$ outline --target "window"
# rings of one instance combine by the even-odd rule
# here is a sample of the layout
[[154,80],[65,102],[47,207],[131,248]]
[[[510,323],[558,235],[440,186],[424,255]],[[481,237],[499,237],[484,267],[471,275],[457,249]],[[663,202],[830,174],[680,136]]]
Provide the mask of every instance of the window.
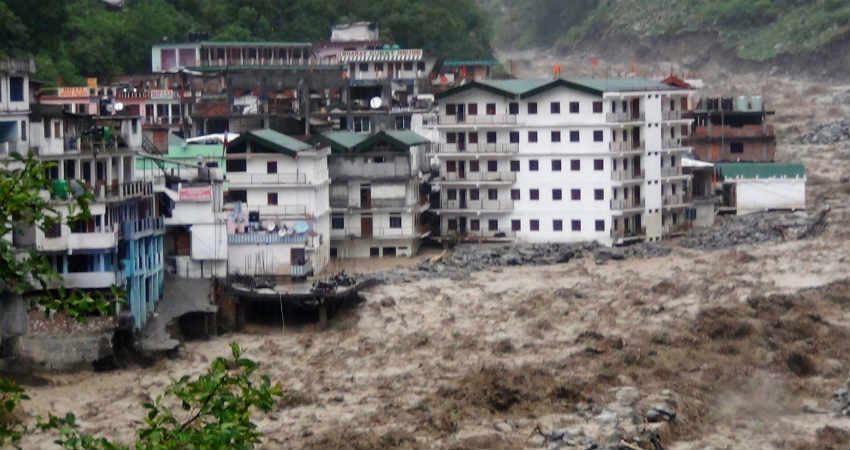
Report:
[[424,62],[421,61],[417,63],[417,70],[422,71],[426,70],[425,69],[425,62]]
[[539,189],[530,189],[529,192],[529,196],[530,200],[536,201],[539,200]]
[[595,220],[595,230],[598,231],[605,231],[605,221],[603,220]]
[[531,219],[529,222],[529,227],[531,231],[539,231],[539,220],[535,219]]
[[369,69],[369,64],[367,63],[360,63],[359,66],[359,71],[363,72],[367,72]]
[[487,163],[488,172],[496,172],[498,167],[498,163],[497,160],[488,160]]
[[517,115],[519,112],[519,104],[516,102],[513,102],[509,103],[509,114],[512,115]]
[[518,189],[511,189],[510,194],[511,192],[511,200],[520,200],[521,198],[520,190]]
[[509,133],[509,142],[512,143],[519,143],[519,132],[517,131],[512,131],[510,132]]
[[473,144],[477,144],[478,142],[478,133],[476,132],[470,132],[467,137],[468,143]]
[[551,134],[551,141],[552,143],[556,143],[561,141],[561,135],[560,131],[552,131]]
[[615,113],[617,109],[617,105],[616,101],[611,101],[611,112],[614,113]]
[[514,219],[512,220],[511,221],[511,227],[512,231],[520,231],[521,229],[521,221],[519,220]]
[[448,229],[454,231],[452,230],[457,230],[457,219],[449,219],[448,222]]
[[494,131],[488,131],[486,136],[487,140],[487,143],[496,143],[497,141],[497,133]]
[[498,190],[496,189],[488,189],[488,200],[498,200]]
[[374,68],[376,72],[383,71],[383,63],[374,63]]
[[456,200],[457,198],[457,190],[455,189],[448,189],[447,192],[447,200],[452,201]]
[[[230,189],[227,193],[226,197],[225,202],[229,203],[232,202],[236,202],[247,203],[247,191],[243,190],[236,190]],[[84,167],[84,173],[85,171],[85,166]]]
[[528,134],[528,142],[531,143],[536,143],[538,142],[538,138],[537,131],[529,131]]
[[594,142],[602,142],[603,140],[603,131],[601,130],[594,130],[593,133],[593,138]]
[[456,104],[446,104],[446,115],[456,115],[457,111],[456,106]]
[[446,171],[449,172],[456,172],[456,169],[457,165],[456,161],[447,161],[446,164]]
[[538,171],[539,169],[538,160],[529,160],[529,171]]
[[580,171],[580,160],[576,159],[572,159],[570,162],[571,171]]
[[496,104],[494,103],[490,103],[486,104],[486,111],[487,115],[495,115],[496,113]]
[[552,200],[562,200],[562,190],[558,188],[554,188],[556,189],[552,189]]
[[353,121],[354,127],[354,132],[369,132],[371,129],[371,119],[368,117],[354,117]]
[[329,254],[330,258],[338,258],[338,249],[335,247],[331,247],[330,250]]
[[10,87],[9,100],[15,102],[19,102],[24,101],[24,77],[9,77],[9,83]]
[[413,69],[413,63],[411,62],[404,62],[403,65],[403,70],[408,71],[412,71]]
[[496,219],[492,219],[488,220],[488,230],[491,231],[497,231],[498,229],[498,220]]
[[676,187],[677,187],[675,183],[671,183],[671,194],[674,195],[676,194]]
[[[22,121],[20,122],[21,132],[21,140],[26,142],[27,138],[27,125],[26,121]],[[57,121],[57,128],[56,126],[57,136],[58,136],[59,127],[59,123]]]
[[138,132],[138,119],[132,119],[131,122],[132,133],[134,133],[134,134]]
[[399,115],[395,117],[395,130],[411,130],[411,115]]
[[389,228],[393,228],[397,229],[402,227],[402,219],[400,215],[390,215],[389,218]]
[[676,157],[675,155],[671,155],[670,160],[671,167],[676,167]]
[[[61,134],[61,121],[58,120],[54,121],[53,120],[54,138],[59,138]],[[21,121],[22,131],[22,140],[25,140],[25,126],[26,122]]]
[[562,168],[560,159],[553,159],[551,162],[552,171],[561,171]]
[[602,113],[603,111],[603,105],[602,101],[594,101],[592,105],[593,111],[593,113]]
[[560,219],[554,219],[553,222],[553,231],[562,231],[563,229],[563,221]]
[[479,231],[480,229],[480,221],[477,219],[471,219],[470,222],[470,230],[473,231]]
[[344,215],[333,215],[331,221],[332,229],[344,229],[345,225]]
[[572,220],[571,223],[571,227],[573,231],[581,231],[581,221],[579,220]]
[[570,142],[580,142],[580,134],[578,130],[573,130],[569,132],[570,140]]
[[44,138],[50,138],[51,136],[51,127],[49,126],[49,122],[45,119],[43,123],[44,124],[43,129],[43,134]]
[[743,153],[744,149],[743,148],[743,143],[737,142],[733,142],[731,143],[730,144],[730,152],[738,154]]
[[470,200],[479,200],[480,196],[480,192],[479,189],[470,189],[469,194]]
[[245,159],[228,159],[226,162],[226,172],[246,172],[246,167],[247,167]]
[[519,172],[520,170],[520,162],[517,160],[511,160],[510,163],[510,168],[511,172]]
[[453,132],[447,132],[446,135],[446,143],[451,144],[455,144],[457,141],[457,134]]
[[581,190],[579,189],[571,189],[571,199],[575,201],[581,200]]
[[527,105],[529,115],[533,115],[537,114],[537,103],[535,102],[529,102]]
[[571,102],[570,101],[569,106],[570,113],[576,114],[579,113],[579,102]]
[[604,160],[602,159],[594,159],[594,170],[596,171],[600,171],[604,170]]
[[277,205],[278,203],[278,194],[273,192],[271,192],[267,194],[267,204],[270,205]]
[[275,161],[268,161],[267,164],[267,174],[276,174],[277,172],[277,162]]
[[550,105],[550,113],[553,114],[560,114],[560,102],[551,102]]
[[467,107],[467,114],[470,115],[477,115],[477,103],[469,103]]
[[479,172],[479,161],[477,160],[470,160],[469,163],[469,171],[472,172]]
[[602,189],[594,189],[594,199],[599,201],[600,200],[604,200],[604,190]]

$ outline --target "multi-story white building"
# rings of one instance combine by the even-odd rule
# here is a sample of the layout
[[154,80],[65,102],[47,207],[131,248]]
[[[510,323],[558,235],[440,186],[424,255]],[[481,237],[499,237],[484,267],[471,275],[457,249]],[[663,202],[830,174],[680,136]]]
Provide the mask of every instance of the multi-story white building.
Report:
[[473,82],[439,93],[438,144],[431,147],[439,162],[439,177],[433,181],[440,193],[441,234],[481,238],[501,238],[540,242],[598,241],[609,245],[638,240],[657,240],[683,224],[690,201],[690,180],[681,170],[681,156],[689,150],[680,143],[691,121],[682,117],[682,101],[691,91],[639,78],[626,79],[538,80],[493,80]]
[[330,148],[310,145],[269,129],[247,131],[228,144],[226,158],[228,190],[225,208],[231,212],[228,222],[228,274],[273,275],[287,274],[297,277],[320,272],[328,262],[330,238],[329,178],[327,160]]
[[30,103],[29,77],[35,72],[35,65],[33,59],[9,59],[0,61],[0,158],[16,151],[25,155],[29,146],[28,142]]
[[427,139],[410,131],[384,131],[371,135],[349,132],[328,132],[315,138],[331,146],[332,153],[329,159],[329,170],[332,181],[330,195],[330,203],[332,208],[331,225],[331,256],[342,258],[393,256],[411,256],[417,252],[421,239],[430,233],[421,223],[421,214],[429,209],[427,191],[423,194],[423,183],[429,178],[430,172],[426,156]]

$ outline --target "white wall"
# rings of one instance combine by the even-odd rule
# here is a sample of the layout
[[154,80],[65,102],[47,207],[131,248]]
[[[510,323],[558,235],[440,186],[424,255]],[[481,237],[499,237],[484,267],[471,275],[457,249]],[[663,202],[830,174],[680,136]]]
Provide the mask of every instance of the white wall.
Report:
[[736,190],[737,214],[744,214],[771,209],[805,209],[806,205],[805,186],[806,178],[773,178],[769,179],[735,180]]
[[228,252],[226,224],[223,223],[219,224],[196,224],[191,227],[191,255],[194,260],[222,260],[227,259]]

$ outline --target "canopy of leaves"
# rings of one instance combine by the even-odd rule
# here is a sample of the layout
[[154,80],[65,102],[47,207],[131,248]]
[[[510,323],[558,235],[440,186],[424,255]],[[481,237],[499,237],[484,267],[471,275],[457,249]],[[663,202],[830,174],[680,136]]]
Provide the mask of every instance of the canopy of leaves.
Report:
[[61,81],[65,85],[82,84],[84,76],[108,77],[118,74],[146,72],[150,70],[150,46],[161,41],[177,42],[185,40],[189,31],[208,32],[212,40],[272,40],[310,42],[329,39],[330,25],[360,20],[376,22],[380,27],[383,39],[407,47],[423,48],[433,55],[456,58],[477,58],[491,56],[489,22],[475,0],[127,0],[122,8],[111,7],[101,0],[43,0],[36,9],[27,0],[0,0],[0,53],[13,54],[28,52],[37,56],[37,78],[51,84]]

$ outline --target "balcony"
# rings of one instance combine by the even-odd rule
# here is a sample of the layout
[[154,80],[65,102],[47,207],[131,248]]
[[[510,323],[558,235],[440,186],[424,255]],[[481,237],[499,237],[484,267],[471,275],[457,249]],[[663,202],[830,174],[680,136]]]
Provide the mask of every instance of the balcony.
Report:
[[139,197],[153,195],[153,182],[140,180],[118,184],[117,182],[110,185],[101,180],[96,182],[94,193],[95,197],[99,200],[123,200],[129,198]]
[[667,207],[676,207],[687,206],[691,201],[691,196],[680,193],[675,195],[669,194],[662,197],[662,206]]
[[[114,135],[112,139],[107,140],[103,139],[96,139],[91,136],[82,136],[79,141],[79,151],[83,153],[96,153],[117,152],[118,148],[118,140]],[[67,152],[72,153],[74,152],[74,148],[66,148]]]
[[[94,232],[71,232],[67,234],[55,237],[45,237],[37,241],[37,250],[48,252],[54,251],[89,250],[96,250],[113,248],[117,246],[119,237],[118,228],[113,226],[99,227]],[[69,230],[64,225],[62,230]]]
[[442,125],[512,125],[517,124],[517,115],[465,115],[461,116],[455,115],[442,115],[438,116],[438,123]]
[[475,231],[467,229],[463,233],[456,229],[446,231],[444,235],[449,236],[457,237],[464,240],[469,240],[473,241],[478,240],[513,240],[516,236],[516,232],[509,230],[505,231],[495,230],[479,230]]
[[431,153],[466,153],[483,154],[487,153],[500,154],[509,154],[518,153],[519,147],[519,143],[476,143],[472,144],[435,144],[431,146]]
[[6,141],[4,142],[0,142],[0,155],[7,155],[11,153],[18,152],[20,153],[19,148],[24,149],[26,145],[21,145],[16,141]]
[[78,273],[66,273],[62,274],[62,285],[66,288],[88,289],[101,288],[107,288],[116,283],[116,276],[114,272],[80,272]]
[[640,231],[636,230],[616,229],[611,229],[610,236],[616,241],[622,241],[633,240],[643,238],[646,234],[646,227],[641,227]]
[[514,210],[514,201],[510,199],[501,199],[491,200],[487,199],[469,200],[451,200],[441,199],[441,203],[440,212],[464,211],[477,212],[508,212]]
[[661,177],[672,177],[683,176],[682,169],[680,165],[675,167],[661,167]]
[[612,181],[618,181],[623,182],[641,180],[644,178],[645,171],[641,168],[639,171],[629,170],[620,170],[611,172],[611,177]]
[[682,110],[663,110],[662,113],[662,120],[667,121],[682,120]]
[[459,172],[455,171],[456,172],[447,172],[443,174],[443,181],[450,182],[514,182],[516,179],[516,173],[508,171],[498,171],[492,172],[488,171],[466,172],[461,177]]
[[365,231],[361,228],[350,227],[331,229],[331,237],[335,239],[356,239],[360,238],[373,239],[398,239],[421,238],[430,231],[425,227],[421,226],[415,228],[408,226],[404,227],[374,227]]
[[228,234],[228,245],[260,245],[283,244],[290,244],[294,245],[307,243],[308,233],[297,233],[281,235],[273,232],[252,232],[240,234]]
[[642,141],[636,146],[630,141],[618,141],[616,142],[609,142],[609,151],[617,153],[632,152],[641,152],[644,150],[643,141]]
[[290,277],[305,277],[313,271],[313,268],[311,263],[310,258],[306,258],[299,264],[293,263],[290,267]]
[[164,230],[164,221],[163,217],[145,217],[137,220],[128,221],[121,223],[122,237],[129,240],[136,239],[158,233],[162,233]]
[[643,122],[645,121],[645,113],[643,112],[636,113],[628,112],[610,112],[606,114],[606,122],[613,123]]
[[641,209],[645,207],[645,199],[642,198],[638,200],[632,198],[627,199],[614,199],[610,200],[610,210],[622,210],[637,209]]
[[288,205],[252,205],[248,204],[246,208],[250,211],[259,211],[261,217],[275,216],[290,217],[302,217],[307,215],[307,205],[300,204]]
[[666,150],[675,149],[684,149],[685,146],[681,138],[669,139],[662,139],[662,149]]
[[306,174],[300,173],[278,173],[272,174],[240,173],[228,172],[227,176],[230,186],[241,185],[239,186],[250,185],[278,185],[307,184]]
[[676,224],[667,224],[663,226],[663,235],[667,236],[678,235],[686,234],[690,228],[690,224],[687,222]]

